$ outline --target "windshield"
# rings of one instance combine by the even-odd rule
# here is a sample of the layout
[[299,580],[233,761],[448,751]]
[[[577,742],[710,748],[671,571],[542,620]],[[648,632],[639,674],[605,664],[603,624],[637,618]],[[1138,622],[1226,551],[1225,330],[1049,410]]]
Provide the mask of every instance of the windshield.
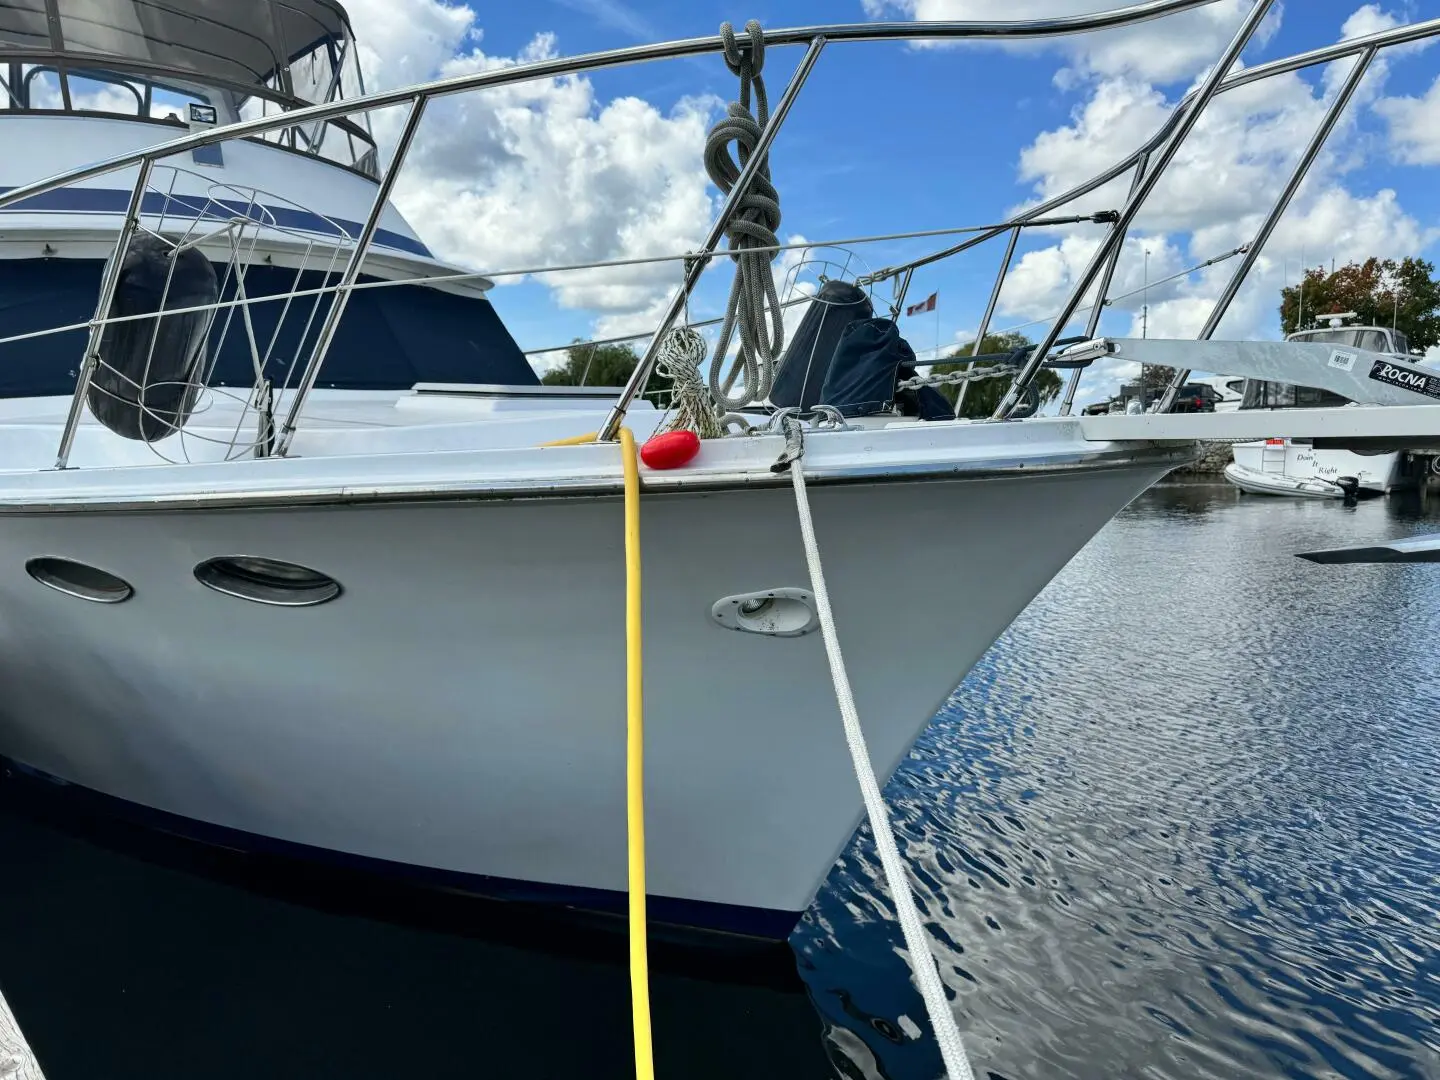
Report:
[[[190,101],[214,106],[220,124],[360,95],[365,91],[358,55],[345,12],[335,0],[140,0],[0,0],[0,110],[84,112],[180,122]],[[265,139],[374,174],[374,148],[366,118],[298,126],[266,134]]]
[[[282,71],[277,71],[266,83],[274,96],[250,96],[238,105],[238,118],[245,119],[279,114],[289,107],[281,100],[288,86],[297,96],[309,101],[324,102],[360,96],[364,94],[364,81],[354,40],[348,36],[339,43],[324,41]],[[320,123],[281,129],[263,134],[260,138],[319,155],[328,159],[355,166],[370,175],[375,175],[375,150],[370,134],[368,114],[361,114],[350,124]]]
[[1307,331],[1291,335],[1289,340],[1296,341],[1338,344],[1370,351],[1388,353],[1392,351],[1388,334],[1384,331],[1371,328],[1336,328],[1332,329]]

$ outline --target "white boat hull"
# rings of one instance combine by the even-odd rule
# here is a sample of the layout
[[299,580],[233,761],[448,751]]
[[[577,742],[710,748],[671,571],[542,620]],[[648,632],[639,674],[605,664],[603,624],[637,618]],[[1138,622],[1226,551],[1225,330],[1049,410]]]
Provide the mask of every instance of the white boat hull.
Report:
[[[464,878],[477,892],[519,893],[597,908],[618,907],[626,882],[623,562],[620,500],[613,495],[571,494],[545,499],[464,498],[162,509],[124,513],[6,510],[0,545],[1,755],[74,784],[258,841],[276,841]],[[656,921],[783,938],[813,896],[862,813],[818,633],[782,639],[714,626],[711,605],[732,593],[808,584],[791,491],[785,485],[647,495],[643,500],[648,869]],[[1111,465],[993,470],[982,476],[811,485],[815,518],[846,657],[877,770],[887,777],[957,683],[1024,606],[1112,515],[1181,460],[1174,450]],[[251,603],[205,589],[191,573],[199,561],[226,554],[268,555],[333,574],[345,589],[338,601],[303,609]],[[22,567],[40,554],[81,560],[125,577],[136,593],[120,605],[92,604],[38,585]],[[975,435],[1035,441],[1043,426],[976,426]],[[229,471],[304,469],[299,460],[228,464]],[[57,483],[93,484],[103,472],[52,474]],[[772,457],[779,440],[741,440]],[[167,477],[203,466],[150,469]]]

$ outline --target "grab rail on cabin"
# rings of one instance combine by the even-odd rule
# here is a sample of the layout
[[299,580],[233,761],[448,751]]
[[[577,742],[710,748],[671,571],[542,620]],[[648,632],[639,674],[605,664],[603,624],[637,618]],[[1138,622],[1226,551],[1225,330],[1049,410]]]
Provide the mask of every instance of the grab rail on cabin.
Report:
[[[407,120],[337,285],[325,289],[337,295],[305,366],[273,450],[280,455],[288,450],[310,389],[314,386],[349,295],[358,285],[359,273],[429,100],[461,93],[657,60],[720,53],[724,42],[717,36],[638,46],[565,58],[554,58],[306,107],[192,134],[144,149],[119,155],[0,194],[0,210],[55,189],[120,170],[138,167],[139,172],[109,267],[114,270],[140,223],[143,196],[152,168],[164,158],[228,140],[256,136],[297,124],[318,123],[398,105],[408,105]],[[1201,87],[1189,95],[1147,143],[1099,174],[981,234],[917,260],[870,275],[870,282],[903,276],[902,288],[916,268],[970,249],[1073,202],[1133,168],[1137,178],[1124,209],[1061,313],[1018,375],[995,417],[1003,418],[1031,382],[1085,294],[1095,283],[1107,284],[1127,228],[1202,110],[1215,95],[1278,75],[1349,57],[1359,57],[1350,79],[1355,84],[1377,51],[1440,35],[1440,18],[1393,28],[1228,74],[1228,69],[1262,21],[1273,0],[1257,0],[1219,63]],[[931,22],[842,24],[765,31],[765,45],[805,45],[807,50],[739,180],[733,186],[700,251],[690,254],[683,282],[599,434],[610,439],[653,368],[661,339],[682,311],[701,274],[711,261],[730,221],[771,140],[826,44],[843,41],[997,40],[1052,37],[1122,27],[1205,6],[1216,0],[1149,0],[1122,8],[1078,16],[1005,22]],[[99,358],[95,350],[114,294],[116,274],[106,272],[56,464],[66,468],[89,382]],[[1317,134],[1316,154],[1351,94],[1345,93]],[[997,293],[1012,260],[1005,259],[996,283]],[[1283,204],[1266,216],[1269,224],[1284,210]],[[1310,154],[1298,174],[1301,179],[1315,156]]]

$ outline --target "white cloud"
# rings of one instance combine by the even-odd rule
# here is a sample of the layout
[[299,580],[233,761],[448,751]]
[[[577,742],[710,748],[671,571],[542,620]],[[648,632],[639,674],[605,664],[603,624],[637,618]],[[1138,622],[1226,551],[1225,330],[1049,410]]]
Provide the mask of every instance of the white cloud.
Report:
[[[591,81],[581,76],[516,84],[438,100],[429,107],[395,193],[396,204],[439,257],[474,268],[492,270],[585,263],[676,253],[696,247],[714,210],[700,153],[717,101],[686,97],[665,111],[634,96],[602,100]],[[555,36],[540,33],[515,57],[486,54],[473,9],[436,0],[352,0],[349,6],[371,89],[509,67],[557,55]],[[626,332],[639,314],[652,312],[679,280],[679,264],[660,264],[543,275],[560,306],[603,313],[596,332]],[[404,112],[396,108],[372,117],[381,145],[392,144]],[[587,7],[624,16],[624,5],[587,2]]]
[[1401,20],[1397,15],[1384,11],[1378,3],[1368,3],[1354,12],[1342,25],[1340,39],[1347,40],[1362,37],[1390,29],[1400,24]]
[[[1253,0],[1220,0],[1203,8],[1125,28],[1007,47],[1023,49],[1049,48],[1061,50],[1075,66],[1060,75],[1062,86],[1082,76],[1136,76],[1160,84],[1190,78],[1196,71],[1215,62],[1251,7]],[[1000,21],[1069,16],[1098,12],[1117,6],[1098,0],[863,0],[866,12],[874,18],[898,13],[915,20]],[[1253,40],[1258,44],[1268,39],[1279,25],[1278,11],[1272,11]]]
[[[1403,164],[1428,165],[1440,163],[1440,78],[1436,79],[1427,93],[1418,97],[1406,96],[1381,98],[1374,102],[1374,111],[1388,122],[1392,155]],[[1386,30],[1400,24],[1400,18],[1379,8],[1378,4],[1371,3],[1355,12],[1344,26],[1344,37],[1357,37]],[[1423,51],[1435,43],[1434,37],[1385,50],[1377,63]]]
[[1414,165],[1429,165],[1440,164],[1440,78],[1437,78],[1426,94],[1419,97],[1395,97],[1382,99],[1375,104],[1376,111],[1388,122],[1393,153],[1402,163]]

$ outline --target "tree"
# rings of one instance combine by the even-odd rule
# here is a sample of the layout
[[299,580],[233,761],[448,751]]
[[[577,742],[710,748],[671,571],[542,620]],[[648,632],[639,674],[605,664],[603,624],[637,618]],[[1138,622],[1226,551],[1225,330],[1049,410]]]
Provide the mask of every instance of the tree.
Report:
[[[566,361],[562,366],[546,373],[541,380],[545,385],[579,386],[624,386],[641,358],[632,347],[622,343],[593,345],[577,340],[568,348]],[[652,370],[642,395],[658,403],[671,387],[669,381]]]
[[1148,365],[1142,367],[1142,385],[1148,396],[1152,399],[1161,395],[1167,390],[1172,379],[1176,373],[1176,369],[1164,366]]
[[[961,415],[968,418],[982,418],[992,415],[1013,381],[1013,376],[984,379],[971,383],[966,393]],[[987,334],[979,344],[978,355],[1008,353],[1033,343],[1023,335],[1012,332],[996,334]],[[1058,396],[1063,386],[1062,379],[1056,371],[1042,367],[1036,374],[1032,384],[1039,390],[1041,407]],[[967,363],[946,363],[935,365],[932,370],[939,375],[967,368]],[[953,404],[959,397],[960,385],[944,385],[937,388]],[[974,342],[950,354],[954,359],[977,355]],[[1004,361],[997,359],[974,361],[978,368],[992,367]]]
[[1351,263],[1328,274],[1323,267],[1304,270],[1303,291],[1300,284],[1283,289],[1280,310],[1282,331],[1287,334],[1316,327],[1318,318],[1327,313],[1354,312],[1364,325],[1393,326],[1405,334],[1411,347],[1423,350],[1440,343],[1440,282],[1435,281],[1433,263],[1410,257],[1400,261],[1371,257],[1363,263]]

